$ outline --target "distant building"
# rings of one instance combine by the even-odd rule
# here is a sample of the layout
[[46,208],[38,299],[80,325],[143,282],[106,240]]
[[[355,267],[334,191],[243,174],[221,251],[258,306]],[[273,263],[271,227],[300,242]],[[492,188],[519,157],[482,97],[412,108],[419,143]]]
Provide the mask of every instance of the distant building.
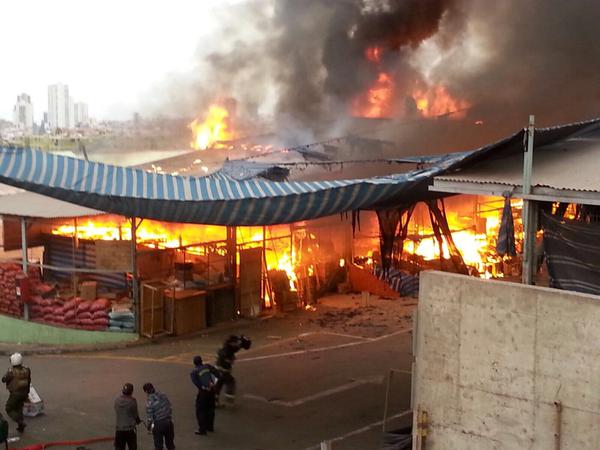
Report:
[[75,128],[76,124],[75,122],[74,105],[74,101],[72,97],[69,97],[68,102],[68,128],[71,129]]
[[58,128],[64,129],[71,128],[72,113],[70,116],[70,100],[68,86],[60,83],[48,86],[48,116],[50,129],[54,130]]
[[13,109],[13,122],[16,127],[22,130],[31,132],[33,128],[33,107],[30,96],[24,93],[17,97],[17,101]]
[[84,126],[89,124],[88,105],[83,102],[75,102],[74,105],[74,123],[76,127]]

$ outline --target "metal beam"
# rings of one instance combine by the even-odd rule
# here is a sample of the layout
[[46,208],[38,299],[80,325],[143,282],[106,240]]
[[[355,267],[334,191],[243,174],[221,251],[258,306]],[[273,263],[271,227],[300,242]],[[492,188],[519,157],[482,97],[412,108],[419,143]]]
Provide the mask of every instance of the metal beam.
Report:
[[[26,220],[23,216],[21,219],[21,232],[22,254],[22,268],[23,274],[27,275],[28,271],[28,255],[27,232],[27,224]],[[29,307],[27,303],[24,303],[23,316],[24,320],[29,320]]]
[[[533,284],[535,236],[537,224],[536,223],[536,205],[533,201],[526,198],[523,202],[523,206],[522,217],[524,233],[523,240],[523,253],[522,282],[529,285]],[[533,159],[535,124],[535,116],[529,115],[529,124],[527,132],[527,144],[524,150],[523,175],[523,187],[522,189],[524,196],[531,195],[531,183]]]
[[511,191],[511,198],[519,198],[538,201],[553,202],[561,202],[590,205],[600,205],[600,192],[569,190],[558,189],[536,186],[531,188],[531,194],[527,195],[523,195],[521,186],[500,184],[496,183],[483,183],[463,181],[456,181],[438,180],[434,179],[434,184],[429,187],[429,191],[435,192],[459,194],[472,195],[494,196],[501,197],[507,191]]

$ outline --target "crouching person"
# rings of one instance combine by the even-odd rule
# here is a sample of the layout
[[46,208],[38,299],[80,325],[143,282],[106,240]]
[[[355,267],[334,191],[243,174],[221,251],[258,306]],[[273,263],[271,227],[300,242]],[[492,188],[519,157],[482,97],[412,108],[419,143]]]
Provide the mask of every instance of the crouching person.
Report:
[[171,404],[167,396],[163,393],[155,390],[154,386],[150,382],[143,385],[143,391],[147,394],[146,411],[147,416],[146,421],[147,428],[152,432],[153,436],[155,450],[162,450],[166,447],[167,450],[175,450],[174,439],[174,426],[172,420],[172,409]]

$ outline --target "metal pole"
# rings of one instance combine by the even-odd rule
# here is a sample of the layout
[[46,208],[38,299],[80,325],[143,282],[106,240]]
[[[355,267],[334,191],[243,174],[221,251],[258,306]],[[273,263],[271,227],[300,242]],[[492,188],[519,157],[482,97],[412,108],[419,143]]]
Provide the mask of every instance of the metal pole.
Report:
[[132,216],[131,221],[131,262],[132,284],[132,300],[134,305],[134,309],[136,313],[136,330],[139,334],[140,330],[140,318],[141,310],[139,300],[139,289],[137,275],[137,233],[136,235],[137,227],[136,218]]
[[531,193],[531,181],[533,160],[535,121],[535,116],[529,115],[529,124],[527,132],[527,144],[524,154],[523,177],[523,204],[522,217],[524,234],[523,235],[523,252],[522,283],[530,285],[533,283],[533,257],[535,241],[535,234],[536,230],[534,226],[533,213],[534,212],[533,201],[526,199]]
[[[27,226],[26,219],[22,217],[21,220],[21,232],[22,254],[22,268],[23,274],[27,275],[28,271],[28,256],[27,252],[28,248],[27,241]],[[24,309],[23,316],[24,320],[29,320],[29,309],[28,305],[24,302]]]

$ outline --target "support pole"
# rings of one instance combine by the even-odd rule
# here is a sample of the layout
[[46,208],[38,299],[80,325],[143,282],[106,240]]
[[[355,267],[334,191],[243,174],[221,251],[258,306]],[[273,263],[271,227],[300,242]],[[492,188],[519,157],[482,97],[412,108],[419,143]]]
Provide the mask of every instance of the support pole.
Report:
[[132,299],[136,316],[136,332],[140,333],[140,320],[141,311],[139,299],[139,289],[137,273],[137,222],[135,217],[131,217],[131,263],[132,285]]
[[523,236],[523,255],[522,278],[522,284],[533,285],[535,236],[536,232],[537,224],[534,223],[537,216],[535,213],[535,205],[533,201],[526,199],[531,193],[531,183],[533,159],[535,124],[535,116],[529,115],[529,124],[527,132],[527,145],[524,152],[523,179],[523,204],[522,217],[524,233]]
[[[27,275],[28,271],[28,255],[27,250],[28,252],[27,235],[27,226],[26,219],[22,217],[21,220],[21,232],[22,254],[22,270],[24,275]],[[24,303],[24,307],[23,316],[24,320],[29,320],[29,307],[27,303]]]

